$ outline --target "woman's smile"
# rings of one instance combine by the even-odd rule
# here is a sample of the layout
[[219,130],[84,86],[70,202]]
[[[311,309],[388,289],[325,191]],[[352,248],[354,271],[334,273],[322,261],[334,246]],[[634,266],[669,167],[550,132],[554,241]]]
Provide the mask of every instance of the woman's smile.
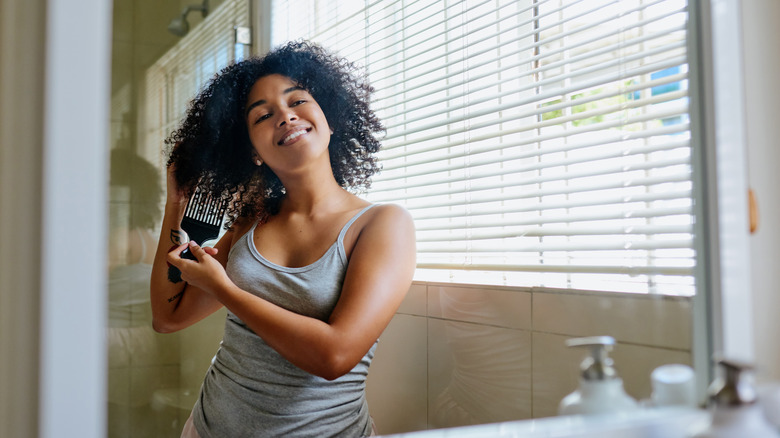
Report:
[[298,140],[298,138],[309,133],[311,130],[311,128],[300,127],[302,128],[296,128],[287,132],[279,142],[277,142],[277,145],[282,146],[291,144]]

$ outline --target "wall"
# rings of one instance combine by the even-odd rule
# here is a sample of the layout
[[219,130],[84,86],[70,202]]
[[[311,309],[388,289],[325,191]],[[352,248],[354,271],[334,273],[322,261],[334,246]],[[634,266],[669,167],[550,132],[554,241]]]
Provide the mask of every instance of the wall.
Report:
[[[116,147],[118,142],[125,142],[134,147],[136,143],[138,97],[142,94],[144,71],[181,38],[168,32],[167,27],[171,19],[178,17],[186,5],[198,5],[202,3],[197,0],[158,1],[152,0],[114,0],[113,5],[113,21],[111,79],[111,135],[112,147]],[[187,16],[191,31],[203,18],[199,11],[192,11]],[[209,0],[210,9],[216,8],[223,0]]]
[[[0,300],[1,318],[0,337],[0,436],[29,437],[78,436],[88,438],[102,436],[105,368],[103,327],[105,302],[103,292],[105,216],[105,156],[110,20],[110,5],[96,0],[75,3],[3,0],[0,4],[0,162],[0,267]],[[78,390],[78,404],[72,401]]]
[[756,362],[759,379],[763,381],[780,381],[780,351],[776,337],[780,330],[780,296],[777,284],[777,268],[780,260],[780,204],[777,189],[780,185],[780,173],[776,170],[780,161],[780,150],[778,143],[780,132],[778,105],[780,98],[780,60],[777,55],[780,51],[780,2],[773,0],[752,0],[741,3],[742,13],[744,72],[745,85],[748,169],[748,180],[757,197],[760,223],[756,232],[750,237],[751,265],[750,269],[753,297],[753,327]]
[[0,355],[3,359],[0,363],[0,437],[38,437],[39,373],[40,302],[42,227],[43,132],[40,128],[40,108],[44,106],[45,36],[40,30],[46,20],[46,1],[0,0]]
[[[109,256],[108,387],[108,437],[166,436],[167,429],[175,427],[176,421],[169,421],[170,413],[160,406],[152,406],[152,398],[159,390],[179,387],[179,352],[177,336],[165,337],[150,330],[151,318],[148,302],[148,258],[154,250],[157,231],[148,224],[136,225],[134,217],[144,213],[145,205],[160,204],[162,191],[161,176],[157,168],[159,158],[137,155],[137,118],[138,96],[143,86],[143,71],[179,39],[167,31],[167,22],[181,11],[178,2],[115,0],[113,12],[113,20],[110,142],[107,146],[115,157],[110,164],[111,184],[109,204]],[[148,189],[138,183],[145,180],[153,185]],[[124,150],[124,156],[115,155]]]
[[[168,23],[188,5],[201,4],[196,0],[163,1],[151,0],[114,0],[112,39],[110,140],[105,147],[112,151],[111,180],[108,208],[109,217],[108,346],[108,437],[177,437],[194,403],[202,378],[221,337],[224,312],[218,312],[190,330],[166,335],[155,333],[151,328],[151,314],[148,300],[150,265],[157,243],[164,191],[162,144],[154,152],[147,152],[139,143],[144,129],[138,121],[139,108],[144,91],[144,81],[146,69],[181,39],[167,31]],[[202,20],[201,12],[195,11],[187,16],[191,32]],[[222,0],[210,0],[211,10],[221,4]],[[145,216],[152,217],[151,222],[143,220]]]
[[691,364],[691,300],[686,298],[625,294],[580,292],[458,285],[414,283],[403,304],[381,338],[367,384],[369,404],[380,434],[398,433],[416,430],[551,416],[556,414],[559,400],[577,387],[577,370],[584,353],[566,348],[563,341],[572,337],[606,335],[614,336],[619,343],[612,354],[629,394],[640,400],[650,396],[650,373],[655,367],[668,363]]

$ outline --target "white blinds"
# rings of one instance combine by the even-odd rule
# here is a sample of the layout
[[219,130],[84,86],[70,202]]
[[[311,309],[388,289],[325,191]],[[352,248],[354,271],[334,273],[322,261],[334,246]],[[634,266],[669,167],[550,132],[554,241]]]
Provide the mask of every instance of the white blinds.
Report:
[[234,60],[244,57],[248,52],[248,47],[235,43],[235,27],[249,25],[249,3],[244,0],[224,0],[173,47],[148,68],[146,72],[143,96],[144,102],[139,106],[143,109],[141,130],[146,157],[156,157],[162,162],[161,150],[165,138],[173,131],[182,120],[189,102],[214,74]]
[[372,201],[401,203],[415,218],[418,235],[418,279],[682,295],[693,295],[692,202],[686,49],[686,2],[682,0],[416,0],[337,2],[292,0],[274,2],[272,22],[273,45],[298,37],[314,40],[365,66],[377,91],[374,107],[388,128],[382,156],[383,169],[368,196]]

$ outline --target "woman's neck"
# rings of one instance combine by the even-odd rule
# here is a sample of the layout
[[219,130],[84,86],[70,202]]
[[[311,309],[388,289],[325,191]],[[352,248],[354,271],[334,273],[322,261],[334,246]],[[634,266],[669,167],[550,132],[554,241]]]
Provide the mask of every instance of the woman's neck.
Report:
[[313,184],[285,186],[286,194],[281,206],[280,213],[294,213],[312,216],[337,210],[350,199],[353,195],[340,186],[331,175],[330,180],[322,181]]

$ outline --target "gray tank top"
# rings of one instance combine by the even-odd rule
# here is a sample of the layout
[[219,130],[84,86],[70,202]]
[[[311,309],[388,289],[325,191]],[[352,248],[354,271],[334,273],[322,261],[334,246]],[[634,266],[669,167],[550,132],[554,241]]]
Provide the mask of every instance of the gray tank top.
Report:
[[[285,359],[249,329],[243,321],[228,310],[223,339],[204,380],[199,398],[193,410],[193,422],[202,438],[277,437],[367,437],[371,431],[371,422],[365,397],[365,381],[376,347],[376,342],[358,364],[347,374],[332,381],[305,372]],[[370,205],[355,215],[341,230],[337,240],[320,259],[307,266],[292,268],[280,266],[265,259],[257,250],[253,242],[253,236],[257,223],[231,247],[226,269],[229,276],[239,287],[277,305],[300,314],[326,321],[338,301],[348,262],[343,243],[344,236],[354,221],[374,205]]]

